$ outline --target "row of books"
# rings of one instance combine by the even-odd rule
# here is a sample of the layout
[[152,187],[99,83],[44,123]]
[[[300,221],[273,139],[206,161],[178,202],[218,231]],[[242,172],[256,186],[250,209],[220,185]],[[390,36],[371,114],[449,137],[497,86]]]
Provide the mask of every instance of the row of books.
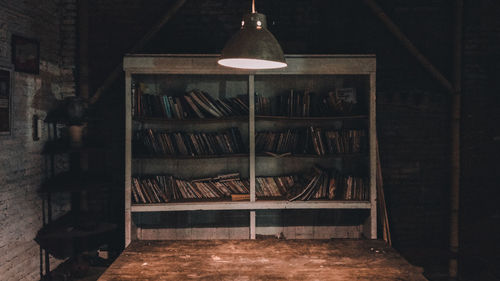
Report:
[[247,152],[247,148],[244,144],[239,129],[234,126],[224,131],[216,132],[199,132],[195,133],[179,132],[170,132],[162,130],[155,130],[151,129],[139,130],[135,132],[134,145],[134,153],[141,155],[171,155],[194,156],[213,155],[234,154]]
[[[217,118],[248,115],[248,97],[244,95],[228,98],[221,97],[215,98],[203,91],[195,89],[190,91],[183,95],[176,96],[147,94],[142,92],[140,83],[133,83],[132,90],[132,111],[134,117],[151,117],[167,119],[194,119]],[[308,117],[324,117],[342,114],[351,114],[357,108],[356,88],[341,88],[324,94],[317,94],[306,90],[301,92],[292,90],[287,94],[268,97],[256,93],[255,104],[256,115],[271,116]]]
[[269,131],[257,133],[255,144],[257,153],[268,152],[281,154],[285,153],[302,154],[315,154],[320,156],[329,154],[356,153],[362,152],[366,149],[367,141],[365,130],[353,129],[331,130],[311,126],[306,128],[297,128],[291,129],[281,132],[273,132]]
[[146,94],[141,93],[140,87],[136,87],[133,91],[132,110],[134,117],[152,117],[166,119],[193,119],[220,118],[234,116],[243,116],[248,115],[248,97],[242,96],[227,98],[222,98],[215,99],[205,92],[198,90],[193,90],[183,95],[177,96],[158,95]]
[[290,191],[297,183],[297,176],[291,176],[264,177],[256,177],[256,195],[258,198],[271,197],[282,197],[287,195]]
[[[337,171],[314,167],[310,173],[295,175],[256,178],[256,196],[260,199],[281,197],[288,198],[289,201],[302,200],[349,200],[364,201],[369,200],[369,186],[365,178],[342,174]],[[175,201],[185,201],[201,199],[225,199],[234,194],[249,194],[249,179],[241,179],[239,173],[232,173],[209,178],[190,180],[180,179],[167,175],[132,177],[132,195],[134,203],[165,203]]]
[[179,179],[172,176],[164,175],[137,177],[132,177],[132,195],[133,203],[141,204],[142,203],[165,203],[173,201],[186,201],[200,199],[221,199],[228,198],[233,194],[249,194],[249,180],[241,179],[239,173],[232,173],[217,176],[212,178],[207,178],[192,180]]
[[255,102],[256,115],[273,116],[304,117],[324,117],[342,114],[350,114],[355,111],[357,103],[355,88],[342,88],[335,91],[331,91],[326,94],[319,94],[308,91],[304,91],[300,92],[292,90],[287,94],[268,97],[261,95],[256,95]]
[[289,201],[318,199],[339,200],[349,200],[364,201],[369,200],[369,186],[366,179],[361,177],[355,177],[351,175],[344,175],[334,170],[326,170],[318,167],[314,167],[313,171],[308,177],[307,183],[306,184],[302,191],[290,198]]

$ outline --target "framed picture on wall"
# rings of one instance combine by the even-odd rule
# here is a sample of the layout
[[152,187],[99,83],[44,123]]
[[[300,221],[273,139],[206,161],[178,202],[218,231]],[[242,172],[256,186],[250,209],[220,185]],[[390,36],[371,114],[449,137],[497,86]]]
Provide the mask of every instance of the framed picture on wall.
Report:
[[11,119],[12,112],[11,104],[12,106],[11,97],[11,71],[9,70],[0,68],[0,135],[9,135],[11,132]]
[[39,72],[40,50],[40,45],[38,40],[34,39],[25,38],[17,35],[12,35],[12,62],[14,65],[14,71],[36,74],[40,73]]

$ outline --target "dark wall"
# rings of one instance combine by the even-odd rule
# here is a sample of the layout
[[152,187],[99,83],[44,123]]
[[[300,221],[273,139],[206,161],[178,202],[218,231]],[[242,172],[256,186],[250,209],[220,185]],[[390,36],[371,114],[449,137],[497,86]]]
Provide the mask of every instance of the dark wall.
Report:
[[491,280],[500,279],[500,270],[498,266],[500,259],[500,244],[497,239],[500,235],[500,205],[497,200],[499,198],[500,166],[497,161],[500,154],[500,51],[500,2],[488,0],[466,3],[465,10],[465,17],[467,24],[464,29],[463,93],[462,104],[462,118],[461,149],[462,155],[460,231],[461,258],[463,275],[467,276],[465,280]]
[[[371,53],[377,54],[377,123],[385,190],[394,246],[411,262],[424,266],[429,277],[438,278],[446,275],[449,225],[450,131],[450,96],[419,64],[360,0],[352,1],[287,1],[257,1],[257,10],[267,15],[270,29],[280,42],[285,52],[291,54],[348,54]],[[464,19],[464,87],[462,121],[462,231],[470,230],[461,242],[473,248],[476,232],[469,229],[475,221],[495,212],[491,193],[497,180],[498,168],[493,161],[498,152],[499,136],[497,123],[499,100],[498,86],[500,38],[498,14],[500,10],[495,0],[466,1]],[[93,89],[98,88],[110,71],[121,62],[123,55],[154,23],[174,1],[91,0],[90,24],[91,80]],[[224,44],[239,27],[242,15],[250,10],[250,1],[210,0],[189,0],[141,52],[146,53],[219,53]],[[437,68],[451,81],[453,40],[453,1],[444,0],[408,1],[378,0],[379,4],[408,37]],[[116,112],[109,120],[117,129],[110,139],[120,145],[123,123],[123,80],[117,82],[117,87],[101,99],[105,113]],[[479,203],[489,203],[479,209],[475,206]],[[461,257],[464,265],[471,264]]]
[[[0,280],[39,280],[41,272],[41,249],[34,240],[39,230],[47,220],[47,202],[39,191],[42,183],[49,177],[51,169],[48,156],[42,154],[45,142],[50,139],[50,133],[47,126],[43,125],[37,142],[33,138],[32,119],[35,114],[43,120],[55,106],[58,100],[75,94],[75,85],[73,76],[75,43],[75,0],[29,0],[23,1],[9,0],[0,2],[0,69],[11,71],[11,95],[12,115],[11,132],[7,135],[0,135],[0,253]],[[11,35],[15,35],[38,40],[40,45],[40,61],[39,74],[26,73],[15,70],[11,62]],[[69,198],[64,195],[54,195],[52,199],[52,215],[54,219],[63,214],[69,209]],[[67,159],[63,156],[57,156],[54,171],[58,172],[67,169]],[[50,264],[54,267],[63,261],[50,257]]]

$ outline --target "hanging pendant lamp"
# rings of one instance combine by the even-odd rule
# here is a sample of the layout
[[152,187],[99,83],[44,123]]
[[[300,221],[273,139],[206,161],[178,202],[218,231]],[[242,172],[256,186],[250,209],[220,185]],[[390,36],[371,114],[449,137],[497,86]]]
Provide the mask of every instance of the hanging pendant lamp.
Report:
[[252,13],[244,15],[241,28],[226,44],[221,53],[221,57],[218,61],[219,64],[228,67],[244,69],[269,69],[282,68],[287,66],[283,52],[278,42],[272,34],[267,29],[266,15],[255,12],[255,5],[254,0],[252,0]]

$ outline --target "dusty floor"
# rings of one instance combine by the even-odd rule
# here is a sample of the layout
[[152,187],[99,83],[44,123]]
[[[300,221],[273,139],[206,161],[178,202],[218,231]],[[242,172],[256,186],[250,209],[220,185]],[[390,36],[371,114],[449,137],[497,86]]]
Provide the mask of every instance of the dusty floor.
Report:
[[411,265],[396,252],[380,241],[360,240],[285,240],[266,239],[264,240],[213,240],[191,241],[142,241],[132,243],[101,277],[99,281],[118,280],[278,280],[426,280],[421,273],[421,269]]

